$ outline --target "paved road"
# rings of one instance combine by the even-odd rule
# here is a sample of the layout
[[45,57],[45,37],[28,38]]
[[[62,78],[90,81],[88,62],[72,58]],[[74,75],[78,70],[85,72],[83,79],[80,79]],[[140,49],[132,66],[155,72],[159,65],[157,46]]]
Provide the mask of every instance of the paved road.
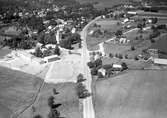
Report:
[[[84,28],[81,33],[81,39],[83,40],[82,43],[82,57],[83,71],[84,77],[87,79],[84,84],[85,84],[86,87],[89,92],[92,92],[91,87],[92,79],[91,75],[90,70],[87,65],[87,62],[91,61],[90,60],[89,55],[89,51],[87,49],[86,38],[87,34],[87,30],[90,25],[94,22],[100,18],[101,17],[98,17],[96,18],[87,24]],[[95,118],[95,114],[93,106],[92,97],[92,96],[89,97],[83,100],[83,118]]]

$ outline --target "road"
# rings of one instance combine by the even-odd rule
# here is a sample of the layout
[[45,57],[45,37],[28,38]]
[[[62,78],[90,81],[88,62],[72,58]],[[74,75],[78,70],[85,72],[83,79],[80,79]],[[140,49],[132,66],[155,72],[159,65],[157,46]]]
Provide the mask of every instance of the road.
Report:
[[[86,87],[86,88],[90,93],[92,92],[91,87],[92,79],[91,75],[90,70],[87,65],[87,62],[91,61],[90,60],[89,56],[89,52],[87,48],[86,40],[87,32],[88,27],[94,22],[100,18],[101,17],[98,17],[96,18],[87,24],[84,28],[81,33],[81,39],[83,40],[82,43],[82,56],[83,72],[84,76],[86,79],[85,83],[84,83]],[[83,118],[95,118],[95,114],[93,106],[92,97],[91,95],[90,97],[89,97],[85,99],[83,99]]]

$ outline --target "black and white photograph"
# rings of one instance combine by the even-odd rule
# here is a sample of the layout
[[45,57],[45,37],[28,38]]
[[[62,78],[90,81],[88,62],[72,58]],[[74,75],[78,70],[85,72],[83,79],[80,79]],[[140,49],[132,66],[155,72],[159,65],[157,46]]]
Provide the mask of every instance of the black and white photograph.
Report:
[[167,118],[167,0],[0,0],[0,118]]

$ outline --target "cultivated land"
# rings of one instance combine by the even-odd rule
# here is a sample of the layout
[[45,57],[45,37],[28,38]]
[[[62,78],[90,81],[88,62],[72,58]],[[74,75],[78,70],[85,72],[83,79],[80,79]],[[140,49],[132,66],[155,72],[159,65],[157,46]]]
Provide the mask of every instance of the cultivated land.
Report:
[[167,115],[167,98],[166,100],[167,94],[166,96],[167,89],[166,85],[167,83],[166,75],[166,71],[158,71],[151,70],[147,71],[131,71],[127,73],[117,76],[113,78],[110,78],[106,80],[96,81],[94,97],[95,107],[96,118],[112,118],[110,117],[119,118],[165,118]]
[[116,0],[118,1],[112,0],[83,0],[85,1],[81,0],[76,0],[79,1],[81,3],[86,3],[93,2],[97,2],[99,3],[94,6],[99,9],[110,8],[114,6],[115,5],[127,3],[127,0]]
[[52,84],[48,84],[46,83],[42,89],[39,95],[39,99],[37,100],[33,106],[35,107],[35,112],[32,112],[32,108],[30,108],[25,112],[21,115],[21,117],[28,118],[32,117],[33,113],[34,115],[39,114],[45,118],[46,118],[49,112],[49,108],[47,102],[48,98],[52,95],[53,95],[53,88],[54,88],[61,94],[56,95],[56,103],[60,103],[63,105],[58,108],[62,117],[71,118],[81,118],[82,115],[80,111],[79,110],[79,102],[78,98],[76,94],[75,83],[70,83]]
[[[21,72],[15,71],[2,67],[0,67],[0,118],[9,118],[12,113],[19,113],[33,102],[35,98],[35,96],[38,90],[42,83],[42,80],[32,75],[26,74]],[[45,83],[40,92],[39,97],[33,106],[35,107],[35,112],[32,112],[32,107],[31,107],[21,114],[20,117],[29,118],[36,114],[40,114],[44,117],[47,117],[49,109],[48,105],[47,104],[47,99],[52,95],[53,95],[52,89],[55,88],[60,94],[56,96],[56,101],[57,103],[61,103],[62,105],[59,109],[61,116],[64,116],[70,118],[81,118],[81,113],[79,110],[79,102],[75,89],[75,83],[71,83],[53,84],[49,84]]]
[[24,108],[32,102],[37,91],[42,82],[42,80],[34,76],[26,74],[21,72],[15,71],[2,67],[0,67],[0,118],[9,118],[12,113],[15,112]]

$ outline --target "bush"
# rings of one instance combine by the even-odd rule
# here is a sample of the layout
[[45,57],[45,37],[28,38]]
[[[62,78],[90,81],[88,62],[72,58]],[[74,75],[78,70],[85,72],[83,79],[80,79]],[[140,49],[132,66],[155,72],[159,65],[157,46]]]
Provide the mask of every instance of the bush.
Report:
[[106,70],[108,70],[112,68],[114,66],[111,64],[106,64],[108,65],[103,65],[103,68]]
[[36,115],[32,118],[42,118],[42,116],[40,115]]
[[97,76],[99,77],[97,78],[104,78],[104,77],[101,72],[98,72]]
[[125,62],[121,62],[123,63],[121,64],[123,69],[124,70],[128,69],[128,67],[126,63]]
[[92,62],[88,62],[87,64],[89,68],[91,68],[95,67],[95,64]]
[[118,57],[119,59],[123,59],[123,58],[122,54],[119,54]]
[[88,91],[82,83],[80,83],[78,84],[76,90],[77,88],[77,92],[78,98],[85,98],[89,96],[90,96],[90,92],[89,94]]
[[128,59],[128,55],[126,53],[125,55],[125,59]]
[[110,58],[113,58],[113,54],[111,52],[109,55]]
[[57,91],[54,87],[53,89],[53,94],[55,95],[60,93],[58,92]]
[[51,95],[48,99],[48,105],[51,109],[54,104],[54,97],[52,96]]
[[134,59],[136,60],[140,60],[139,59],[136,55]]
[[91,75],[97,75],[98,74],[98,70],[96,68],[92,68],[94,69],[91,69]]
[[135,49],[135,47],[133,46],[131,46],[131,50],[134,51]]
[[80,73],[77,77],[77,83],[85,81],[86,79],[85,80],[83,74]]

